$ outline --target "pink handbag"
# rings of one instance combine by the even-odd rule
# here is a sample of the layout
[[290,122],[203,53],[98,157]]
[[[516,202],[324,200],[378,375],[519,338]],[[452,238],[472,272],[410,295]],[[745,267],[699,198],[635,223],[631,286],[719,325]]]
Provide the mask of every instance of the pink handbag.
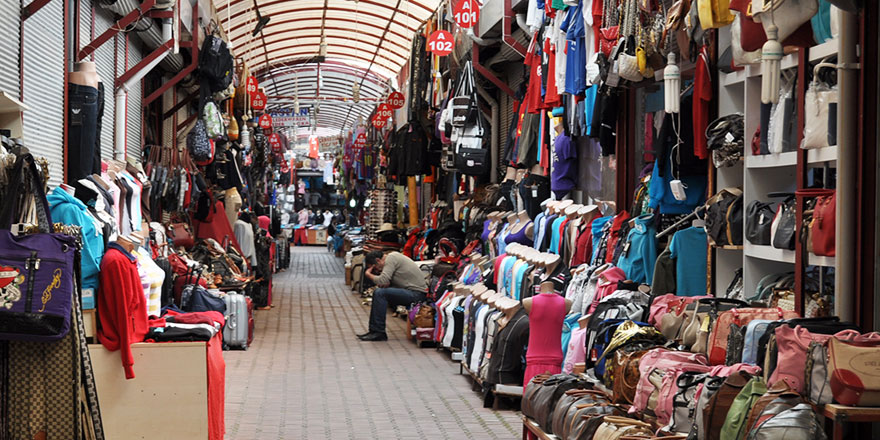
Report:
[[808,350],[811,342],[825,343],[833,337],[842,340],[851,340],[859,337],[860,333],[855,330],[844,330],[832,335],[816,334],[799,325],[793,328],[783,325],[775,329],[777,352],[777,365],[769,379],[769,383],[775,383],[781,380],[785,381],[791,388],[801,394],[804,394],[805,368],[807,362]]
[[666,374],[663,376],[662,383],[657,400],[657,404],[654,409],[654,413],[657,418],[657,422],[662,426],[669,424],[674,410],[674,396],[679,392],[678,381],[680,375],[685,372],[707,373],[712,369],[709,366],[697,364],[685,364],[679,367],[674,367],[666,371]]
[[649,317],[647,322],[653,325],[659,330],[662,317],[667,314],[675,312],[682,313],[686,305],[700,298],[707,298],[710,296],[704,296],[684,297],[673,294],[665,294],[655,298],[650,307]]
[[721,365],[725,363],[729,336],[731,331],[730,325],[735,324],[741,327],[745,326],[752,320],[757,319],[778,320],[795,318],[799,316],[796,312],[790,311],[785,311],[778,307],[776,308],[746,308],[732,309],[721,313],[714,324],[709,337],[707,352],[709,356],[709,362],[713,365]]
[[718,365],[714,366],[709,372],[710,376],[727,377],[742,371],[752,375],[758,374],[761,370],[761,368],[755,365],[742,363],[738,363],[730,366]]
[[649,380],[650,373],[655,369],[659,369],[664,372],[675,367],[683,367],[684,364],[692,364],[705,366],[708,365],[705,355],[701,354],[679,351],[673,351],[663,348],[657,348],[651,350],[642,357],[639,362],[639,369],[640,377],[636,388],[636,392],[630,413],[634,413],[646,409],[650,397],[656,388]]

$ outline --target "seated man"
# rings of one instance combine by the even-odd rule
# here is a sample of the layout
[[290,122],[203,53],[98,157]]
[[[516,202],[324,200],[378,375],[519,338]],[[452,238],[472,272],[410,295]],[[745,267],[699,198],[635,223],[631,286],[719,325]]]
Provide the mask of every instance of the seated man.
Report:
[[387,335],[385,329],[386,314],[388,306],[408,305],[425,300],[427,283],[424,275],[418,266],[409,258],[398,252],[392,252],[386,255],[379,251],[374,251],[365,256],[365,275],[378,287],[373,294],[371,311],[369,321],[369,332],[358,336],[362,341],[387,341]]

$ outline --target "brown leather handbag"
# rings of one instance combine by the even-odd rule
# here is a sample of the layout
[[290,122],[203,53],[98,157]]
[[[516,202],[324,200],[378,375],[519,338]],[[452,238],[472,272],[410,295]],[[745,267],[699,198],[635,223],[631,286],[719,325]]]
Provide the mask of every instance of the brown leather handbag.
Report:
[[726,379],[718,390],[710,399],[707,406],[703,409],[703,430],[706,440],[720,440],[721,429],[725,421],[731,405],[736,397],[750,380],[751,376],[747,373],[741,371],[730,376]]
[[[649,350],[643,350],[628,352],[618,350],[615,354],[613,364],[614,362],[612,387],[613,393],[613,403],[624,404],[632,404],[634,399],[640,376],[639,367],[639,361]],[[609,372],[608,367],[605,372]]]
[[645,422],[630,418],[609,415],[604,418],[603,422],[596,431],[593,438],[605,440],[619,440],[625,435],[652,435],[651,425]]
[[546,427],[548,434],[562,435],[565,431],[570,422],[569,417],[574,415],[569,411],[573,406],[600,403],[608,403],[608,396],[599,391],[580,389],[574,389],[565,392],[562,397],[558,400],[552,414],[552,418],[550,426]]
[[168,226],[167,230],[168,238],[174,245],[174,247],[183,247],[188,250],[192,249],[194,245],[194,237],[189,225],[186,223],[173,223]]

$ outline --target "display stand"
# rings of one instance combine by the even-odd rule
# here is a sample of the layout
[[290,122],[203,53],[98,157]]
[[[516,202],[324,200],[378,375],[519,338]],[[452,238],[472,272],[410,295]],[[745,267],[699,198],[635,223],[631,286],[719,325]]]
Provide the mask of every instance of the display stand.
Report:
[[822,408],[822,413],[827,419],[833,423],[833,435],[832,440],[844,440],[844,424],[849,423],[875,423],[880,422],[880,408],[874,407],[853,407],[836,404],[827,404]]
[[178,342],[174,343],[138,343],[132,345],[136,379],[126,380],[118,351],[111,352],[99,344],[89,345],[102,414],[106,438],[147,439],[156,438],[160,432],[173,433],[176,438],[209,439],[209,410],[206,342]]
[[[768,192],[793,192],[806,187],[808,169],[828,165],[835,168],[838,155],[837,146],[811,150],[799,149],[804,127],[804,95],[808,78],[806,72],[823,59],[838,52],[839,40],[833,39],[822,44],[790,53],[782,58],[781,69],[797,76],[795,119],[796,138],[789,141],[793,144],[790,150],[775,154],[753,155],[750,147],[752,138],[761,123],[761,65],[746,65],[742,70],[718,74],[718,116],[743,113],[744,127],[744,160],[732,166],[714,169],[715,183],[711,190],[713,194],[726,187],[739,187],[743,189],[743,212],[753,200],[768,201]],[[755,245],[744,239],[744,246],[714,247],[710,253],[715,267],[709,288],[717,295],[723,294],[733,278],[735,271],[742,266],[744,293],[747,298],[754,295],[758,282],[768,274],[794,271],[796,275],[795,296],[796,310],[803,313],[804,303],[803,291],[804,268],[808,266],[820,266],[835,267],[835,257],[821,257],[807,252],[798,239],[795,251]],[[730,45],[730,27],[719,30],[719,54]],[[801,233],[803,201],[800,197],[797,203],[797,237]]]
[[541,440],[558,440],[558,437],[545,433],[538,423],[525,416],[522,417],[523,425],[523,430],[522,439],[527,440],[530,433],[536,437]]

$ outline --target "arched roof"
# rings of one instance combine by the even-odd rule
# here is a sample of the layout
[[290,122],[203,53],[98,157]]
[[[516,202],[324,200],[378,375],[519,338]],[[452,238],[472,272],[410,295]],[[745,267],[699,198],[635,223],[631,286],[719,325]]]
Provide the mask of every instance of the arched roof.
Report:
[[[270,108],[289,108],[292,104],[292,96],[297,94],[302,104],[316,99],[321,100],[317,123],[319,131],[334,129],[338,132],[353,126],[359,116],[369,116],[376,104],[370,100],[385,98],[389,88],[395,86],[396,76],[409,57],[412,38],[423,22],[433,14],[441,0],[255,0],[213,0],[219,17],[237,57],[244,59],[268,95]],[[260,34],[252,36],[257,20],[257,7],[261,16],[271,18]],[[341,98],[351,98],[353,83],[360,84],[361,103],[343,102]],[[327,44],[326,57],[319,58],[322,39]]]

